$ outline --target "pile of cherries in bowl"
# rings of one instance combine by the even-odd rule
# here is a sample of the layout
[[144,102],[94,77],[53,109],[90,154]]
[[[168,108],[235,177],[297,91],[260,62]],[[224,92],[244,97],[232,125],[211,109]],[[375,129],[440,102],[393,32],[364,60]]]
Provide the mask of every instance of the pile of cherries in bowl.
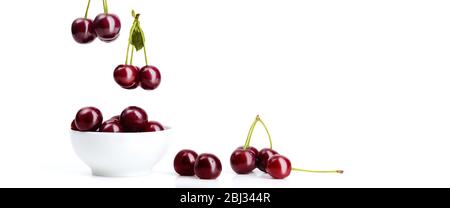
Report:
[[149,121],[146,111],[139,107],[135,106],[131,106],[126,108],[122,111],[120,115],[113,116],[113,117],[103,122],[103,116],[101,112],[98,108],[92,107],[85,107],[80,109],[77,113],[74,119],[71,124],[71,129],[75,131],[90,132],[107,132],[111,133],[130,132],[148,132],[163,131],[164,129],[163,125],[156,121]]

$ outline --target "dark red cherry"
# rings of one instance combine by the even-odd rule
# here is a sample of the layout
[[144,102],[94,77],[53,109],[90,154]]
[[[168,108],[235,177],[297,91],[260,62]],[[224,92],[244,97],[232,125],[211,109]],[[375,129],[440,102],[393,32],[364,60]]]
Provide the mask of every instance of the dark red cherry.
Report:
[[234,171],[239,174],[247,174],[253,171],[256,167],[256,155],[249,149],[243,150],[245,149],[236,149],[232,154],[230,158],[230,160],[231,166]]
[[146,90],[153,90],[157,88],[160,84],[161,80],[161,76],[160,72],[156,67],[147,65],[142,68],[141,69],[139,75],[140,73],[140,83],[142,88]]
[[91,42],[94,41],[97,36],[97,35],[94,30],[94,25],[92,20],[90,19],[83,18],[79,18],[75,20],[74,20],[72,24],[71,29],[72,35],[75,41],[81,44],[86,44]]
[[144,131],[145,132],[150,132],[163,131],[164,129],[164,128],[159,122],[153,121],[148,121],[145,126]]
[[128,89],[131,89],[136,88],[139,84],[139,72],[135,66],[129,65],[121,65],[117,66],[113,73],[114,79],[118,85],[119,84],[122,88]]
[[100,110],[94,107],[87,107],[80,109],[77,113],[75,119],[75,124],[77,128],[81,131],[95,131],[99,128],[102,123],[103,119],[102,114]]
[[[257,149],[254,147],[250,146],[246,149],[249,150],[257,157],[259,152],[258,149]],[[244,149],[243,146],[241,146],[236,149],[240,149],[243,150]]]
[[111,14],[110,13],[106,14],[98,14],[94,21],[94,29],[99,39],[105,42],[110,42],[118,38],[121,28],[121,24],[120,20],[117,15]]
[[113,133],[119,132],[123,132],[124,130],[122,126],[119,121],[109,121],[105,122],[104,122],[100,128],[99,132],[115,132]]
[[198,156],[196,160],[194,169],[195,173],[196,176],[201,179],[215,179],[219,177],[221,173],[222,169],[222,166],[220,161],[215,155],[211,154],[202,154]]
[[273,150],[268,148],[264,148],[258,153],[257,160],[257,165],[258,169],[259,169],[264,172],[267,172],[266,169],[269,158],[273,156],[278,154],[279,153]]
[[195,151],[184,149],[186,150],[182,150],[175,156],[174,163],[174,168],[177,173],[182,176],[194,176],[195,174],[194,167],[196,160],[198,156],[196,152]]
[[143,131],[148,121],[147,113],[141,108],[134,106],[130,106],[122,111],[120,118],[120,121],[124,128],[126,132],[139,132]]
[[75,131],[79,131],[75,124],[75,119],[74,119],[71,124],[71,129]]
[[270,176],[271,176],[276,179],[283,179],[289,176],[291,172],[292,168],[290,160],[286,157],[281,155],[274,155],[268,160],[267,167],[266,169]]
[[112,117],[108,120],[113,121],[119,121],[120,117],[120,115],[117,115]]

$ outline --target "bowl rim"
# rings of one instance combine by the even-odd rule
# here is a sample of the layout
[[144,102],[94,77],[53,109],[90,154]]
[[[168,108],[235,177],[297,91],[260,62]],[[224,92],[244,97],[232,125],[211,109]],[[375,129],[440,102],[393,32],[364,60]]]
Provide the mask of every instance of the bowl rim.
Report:
[[79,131],[71,129],[70,128],[70,133],[80,134],[84,134],[101,135],[135,135],[154,134],[163,134],[164,132],[168,132],[172,131],[173,128],[169,126],[164,126],[164,130],[163,131],[147,132],[102,132],[94,131],[96,132],[90,131]]

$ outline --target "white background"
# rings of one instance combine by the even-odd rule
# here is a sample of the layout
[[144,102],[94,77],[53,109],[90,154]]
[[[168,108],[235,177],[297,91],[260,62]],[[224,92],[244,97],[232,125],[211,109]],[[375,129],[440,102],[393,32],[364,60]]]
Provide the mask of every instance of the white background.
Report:
[[[158,0],[109,0],[110,12],[118,14],[122,21],[122,36],[110,45],[97,41],[89,45],[75,44],[70,33],[70,25],[75,18],[83,16],[87,1],[27,0],[26,1],[0,1],[1,118],[0,123],[0,187],[449,187],[450,91],[450,2],[433,0],[318,0],[314,1],[262,0]],[[133,178],[102,178],[90,176],[90,170],[74,155],[69,138],[69,126],[77,110],[87,105],[98,106],[107,118],[119,113],[126,106],[137,105],[147,109],[150,118],[174,127],[175,135],[170,150],[149,176]],[[251,176],[235,176],[229,165],[229,156],[235,147],[243,144],[248,129],[255,115],[259,113],[268,125],[274,137],[275,149],[288,156],[297,167],[321,169],[341,168],[346,171],[345,175],[294,173],[286,180],[273,180],[258,173]],[[111,75],[115,66],[124,62],[132,8],[142,13],[141,24],[147,36],[150,62],[161,70],[164,79],[160,88],[152,92],[140,90],[126,91],[116,85]],[[192,148],[199,152],[212,152],[220,157],[224,167],[222,176],[214,182],[176,176],[172,168],[172,158],[182,148]],[[260,148],[268,145],[262,129],[258,127],[254,137],[255,145]],[[91,18],[102,11],[101,1],[94,0],[89,14]],[[138,55],[135,60],[143,66],[143,55]]]

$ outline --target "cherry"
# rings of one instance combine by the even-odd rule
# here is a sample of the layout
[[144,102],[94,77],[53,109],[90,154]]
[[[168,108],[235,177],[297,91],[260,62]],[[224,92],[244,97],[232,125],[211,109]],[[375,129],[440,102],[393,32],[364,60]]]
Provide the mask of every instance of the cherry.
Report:
[[95,131],[99,128],[102,123],[103,118],[100,110],[94,107],[87,107],[80,109],[77,113],[75,119],[75,124],[78,130],[81,131]]
[[123,132],[123,128],[119,121],[113,121],[109,120],[109,121],[103,123],[99,130],[101,132]]
[[117,115],[112,117],[107,121],[119,121],[120,117],[120,115]]
[[108,13],[104,13],[97,15],[97,16],[94,21],[94,29],[99,39],[105,42],[109,42],[113,41],[118,38],[121,28],[121,23],[119,18],[117,15]]
[[275,155],[271,157],[270,158],[267,163],[267,167],[266,169],[268,174],[274,178],[277,179],[283,179],[289,176],[291,172],[292,168],[291,163],[289,159],[281,155]]
[[[259,152],[257,148],[250,146],[246,148],[246,149],[251,151],[255,156],[259,156],[258,155]],[[243,150],[244,148],[244,146],[241,146],[237,148],[239,150]]]
[[195,174],[198,178],[203,179],[215,179],[220,176],[222,170],[222,166],[220,161],[215,155],[206,153],[198,156],[195,163],[194,168]]
[[160,72],[156,67],[147,65],[140,69],[139,76],[140,74],[141,87],[146,90],[153,90],[157,88],[160,84],[161,80],[161,76]]
[[146,132],[150,132],[163,131],[164,129],[164,128],[159,122],[153,121],[148,121],[145,126],[145,127],[143,131]]
[[91,19],[83,18],[77,18],[77,19],[73,21],[71,28],[72,35],[75,41],[81,44],[85,44],[90,43],[96,39],[97,35],[94,30],[93,22]]
[[266,168],[267,168],[268,161],[270,158],[271,157],[278,154],[279,153],[269,148],[263,148],[259,153],[257,157],[257,165],[258,169],[259,169],[264,172],[267,172]]
[[252,151],[251,149],[236,149],[232,154],[230,158],[230,160],[231,166],[234,171],[239,174],[247,174],[253,171],[256,167],[256,156]]
[[194,167],[196,160],[198,156],[196,152],[195,151],[184,149],[186,150],[181,150],[175,157],[173,165],[175,170],[179,175],[184,176],[194,176],[195,174]]
[[71,129],[75,131],[79,131],[80,130],[76,127],[75,123],[75,119],[74,119],[71,124]]
[[134,106],[130,106],[123,110],[120,117],[120,122],[123,126],[127,132],[139,132],[143,130],[148,120],[147,113],[141,108]]
[[120,65],[118,66],[117,66],[113,73],[114,79],[118,85],[119,84],[122,88],[128,89],[131,89],[136,88],[139,84],[139,73],[138,69],[134,66],[130,65]]

